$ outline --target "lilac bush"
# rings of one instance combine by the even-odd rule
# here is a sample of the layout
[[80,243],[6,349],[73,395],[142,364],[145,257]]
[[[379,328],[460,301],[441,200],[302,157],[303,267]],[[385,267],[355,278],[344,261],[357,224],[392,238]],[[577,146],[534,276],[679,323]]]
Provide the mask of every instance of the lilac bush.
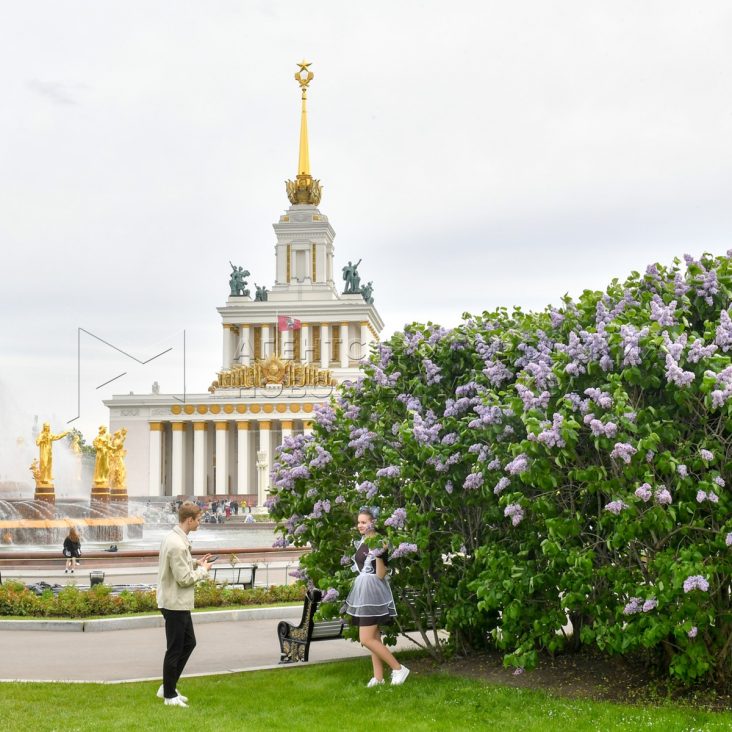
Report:
[[[413,323],[376,348],[359,385],[344,386],[331,404],[318,410],[312,438],[292,439],[279,453],[273,470],[271,512],[279,521],[283,542],[313,548],[301,561],[312,583],[346,595],[353,577],[347,557],[357,510],[366,503],[381,508],[380,541],[390,556],[391,581],[402,618],[421,631],[424,644],[438,657],[446,650],[428,630],[437,620],[450,631],[450,647],[462,651],[491,645],[503,651],[506,665],[531,670],[542,650],[557,653],[591,645],[607,653],[639,653],[682,682],[732,685],[732,523],[728,460],[732,446],[732,261],[708,255],[653,266],[599,292],[589,291],[538,313],[501,309],[466,318],[453,330]],[[337,614],[335,602],[321,612]],[[406,594],[419,600],[404,604]]]

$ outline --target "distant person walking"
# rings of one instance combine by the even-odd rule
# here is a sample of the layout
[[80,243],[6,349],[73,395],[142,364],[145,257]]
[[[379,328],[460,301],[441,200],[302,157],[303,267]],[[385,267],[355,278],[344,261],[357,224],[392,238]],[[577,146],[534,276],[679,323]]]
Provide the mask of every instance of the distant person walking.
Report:
[[378,511],[375,507],[361,507],[357,519],[357,529],[362,538],[356,544],[356,552],[353,558],[353,571],[358,572],[352,588],[346,600],[343,611],[351,617],[351,624],[359,627],[359,642],[370,651],[374,675],[367,684],[368,689],[384,683],[384,662],[392,669],[391,685],[403,684],[410,672],[408,668],[400,664],[382,641],[379,626],[391,624],[397,613],[391,589],[386,578],[387,571],[386,546],[370,546],[368,540],[378,536],[375,527]]
[[73,574],[81,554],[81,546],[80,537],[76,528],[72,527],[64,540],[63,547],[63,554],[66,559],[66,564],[65,573],[71,573]]
[[188,534],[198,528],[201,517],[201,508],[191,501],[181,503],[178,513],[179,524],[163,539],[159,556],[159,574],[157,594],[157,603],[165,620],[167,648],[163,665],[163,682],[156,695],[164,700],[165,705],[187,707],[188,698],[180,695],[176,687],[187,661],[196,645],[191,613],[194,606],[194,587],[197,582],[206,578],[211,565],[209,553],[199,560],[193,560]]

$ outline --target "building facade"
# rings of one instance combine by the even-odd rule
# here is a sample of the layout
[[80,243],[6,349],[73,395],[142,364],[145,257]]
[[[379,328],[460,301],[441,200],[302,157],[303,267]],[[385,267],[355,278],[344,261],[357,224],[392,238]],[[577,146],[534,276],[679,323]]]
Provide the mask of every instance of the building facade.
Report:
[[334,230],[320,209],[321,185],[310,175],[306,103],[308,86],[314,75],[304,61],[295,77],[301,87],[302,105],[298,175],[286,184],[290,206],[275,225],[275,281],[271,289],[257,288],[254,298],[246,286],[247,272],[231,264],[230,297],[218,310],[222,325],[222,362],[207,393],[180,395],[152,393],[148,395],[117,395],[103,403],[110,409],[110,431],[127,427],[127,482],[129,496],[181,496],[234,495],[262,507],[268,492],[269,476],[276,448],[287,436],[310,431],[315,406],[329,399],[339,383],[358,378],[360,367],[384,326],[371,297],[371,283],[361,286],[356,265],[335,266]]

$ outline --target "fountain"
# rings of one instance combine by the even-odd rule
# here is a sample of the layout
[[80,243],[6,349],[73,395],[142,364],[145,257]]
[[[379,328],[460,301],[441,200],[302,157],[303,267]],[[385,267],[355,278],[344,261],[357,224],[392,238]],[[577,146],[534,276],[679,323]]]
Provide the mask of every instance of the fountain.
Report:
[[[130,515],[124,463],[126,428],[109,435],[105,426],[100,426],[93,450],[93,481],[88,481],[91,465],[92,451],[82,445],[81,432],[70,431],[54,434],[47,421],[39,431],[36,418],[30,441],[21,436],[16,439],[14,466],[2,465],[4,471],[9,467],[16,470],[19,462],[28,457],[34,441],[40,453],[29,466],[36,485],[32,500],[28,496],[31,487],[19,481],[0,481],[0,545],[59,545],[72,526],[76,526],[85,542],[115,542],[141,538],[145,519],[138,515]],[[61,443],[59,452],[62,480],[77,496],[84,493],[82,484],[92,482],[90,500],[67,497],[57,499],[54,479],[53,444],[69,436],[73,438]]]

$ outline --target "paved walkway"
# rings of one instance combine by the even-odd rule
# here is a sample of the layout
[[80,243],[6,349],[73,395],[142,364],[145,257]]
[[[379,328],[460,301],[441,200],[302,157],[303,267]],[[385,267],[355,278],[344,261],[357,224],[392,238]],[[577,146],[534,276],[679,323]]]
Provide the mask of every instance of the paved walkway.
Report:
[[[165,637],[163,628],[143,628],[96,633],[37,631],[3,631],[0,635],[0,680],[117,682],[140,680],[160,680],[162,671],[162,661],[165,650]],[[185,676],[215,674],[278,667],[279,645],[276,633],[277,619],[199,624],[195,626],[198,644],[186,667]],[[313,643],[310,649],[310,663],[368,655],[358,644],[343,639]],[[299,617],[285,610],[280,618],[299,621]],[[401,640],[400,647],[408,648],[408,643]]]

